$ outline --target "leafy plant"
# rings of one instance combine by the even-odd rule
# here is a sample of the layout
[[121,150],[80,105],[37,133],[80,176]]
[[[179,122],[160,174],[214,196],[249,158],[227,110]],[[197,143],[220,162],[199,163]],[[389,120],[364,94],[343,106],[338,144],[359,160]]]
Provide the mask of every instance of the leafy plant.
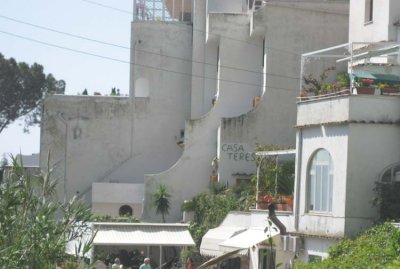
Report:
[[[24,173],[24,169],[16,158],[12,158],[13,169],[3,180],[0,184],[0,264],[6,268],[48,268],[60,259],[67,259],[65,252],[67,242],[79,238],[91,229],[88,223],[91,219],[91,214],[89,209],[75,199],[63,202],[57,201],[55,191],[57,182],[51,179],[50,170],[37,176],[30,176]],[[90,247],[90,243],[81,247],[86,252]]]
[[312,263],[306,264],[297,263],[295,267],[297,269],[318,269],[322,268],[337,269],[347,268],[358,269],[371,268],[369,269],[396,268],[400,264],[400,260],[399,256],[400,252],[400,230],[390,223],[384,223],[370,228],[354,240],[348,239],[343,240],[329,250],[329,257],[321,261],[317,261]]
[[319,78],[314,78],[311,73],[307,76],[303,76],[303,78],[305,85],[302,90],[306,92],[310,92],[314,94],[315,95],[320,95],[322,91],[326,91],[330,86],[324,81],[327,79],[330,72],[336,69],[334,66],[324,69],[324,70],[319,76]]
[[375,195],[373,199],[373,205],[379,209],[380,215],[380,219],[384,221],[389,220],[400,220],[400,195],[399,197],[400,189],[400,182],[376,182],[374,190]]
[[[260,168],[259,181],[259,194],[267,195],[271,195],[275,196],[275,182],[277,177],[277,195],[289,196],[293,194],[294,186],[294,160],[286,161],[280,161],[277,166],[275,156],[263,157],[257,156],[256,161],[257,166],[261,164]],[[256,151],[263,151],[282,150],[288,148],[269,145],[265,146],[258,146]],[[252,183],[254,187],[254,192],[255,194],[256,183],[257,179],[256,174],[252,179]]]
[[163,222],[165,223],[165,215],[169,214],[170,205],[170,201],[169,200],[171,196],[168,192],[166,186],[162,184],[158,186],[158,190],[154,193],[153,194],[153,206],[156,210],[156,214],[161,214]]

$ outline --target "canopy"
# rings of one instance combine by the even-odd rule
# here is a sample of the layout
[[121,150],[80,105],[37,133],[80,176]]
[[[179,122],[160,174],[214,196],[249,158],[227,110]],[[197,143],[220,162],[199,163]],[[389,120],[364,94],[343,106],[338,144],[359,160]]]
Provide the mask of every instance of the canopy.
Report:
[[202,241],[200,248],[200,252],[202,255],[209,256],[218,256],[223,254],[219,247],[219,243],[224,241],[241,232],[245,231],[247,229],[244,227],[221,226],[210,230],[203,236]]
[[372,79],[376,82],[374,83],[399,83],[400,81],[400,76],[395,75],[391,74],[376,74],[364,72],[359,72],[355,71],[354,74],[354,78],[365,78]]
[[195,244],[188,230],[188,225],[184,224],[165,224],[143,223],[95,223],[94,225],[97,233],[93,241],[93,245],[104,245],[111,246],[122,245],[129,246],[127,245],[162,246],[194,246]]
[[[265,232],[263,228],[251,228],[229,239],[224,241],[219,244],[220,249],[224,252],[228,252],[233,251],[237,249],[247,249],[268,239],[270,236],[273,237],[280,234],[279,229],[274,225],[272,225],[270,233],[269,231]],[[244,255],[247,253],[239,253]]]

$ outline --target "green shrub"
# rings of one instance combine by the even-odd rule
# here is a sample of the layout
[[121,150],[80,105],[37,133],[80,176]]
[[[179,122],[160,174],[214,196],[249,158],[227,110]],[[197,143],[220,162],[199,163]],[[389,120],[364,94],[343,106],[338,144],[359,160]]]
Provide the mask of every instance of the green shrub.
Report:
[[370,228],[354,240],[348,239],[343,240],[329,250],[329,256],[327,259],[307,264],[296,263],[295,269],[322,269],[326,268],[333,269],[344,269],[348,268],[355,269],[363,269],[400,268],[398,265],[400,264],[399,256],[400,252],[400,230],[389,223],[384,223]]

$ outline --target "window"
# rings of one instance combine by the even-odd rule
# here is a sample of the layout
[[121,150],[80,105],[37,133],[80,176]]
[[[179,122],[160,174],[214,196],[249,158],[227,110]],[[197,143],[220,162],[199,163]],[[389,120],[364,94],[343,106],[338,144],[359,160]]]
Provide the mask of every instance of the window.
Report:
[[275,264],[276,250],[274,249],[260,249],[259,252],[259,269],[269,269],[276,268]]
[[132,216],[133,212],[133,211],[131,207],[127,205],[124,205],[120,207],[119,212],[119,216]]
[[368,23],[373,21],[373,0],[365,0],[365,23]]
[[314,154],[311,162],[309,167],[308,176],[308,211],[313,211],[332,212],[332,202],[333,180],[333,163],[329,152],[324,149],[320,149]]
[[400,182],[400,164],[394,164],[396,165],[391,165],[391,166],[385,169],[384,173],[381,174],[380,181],[383,183],[387,183]]

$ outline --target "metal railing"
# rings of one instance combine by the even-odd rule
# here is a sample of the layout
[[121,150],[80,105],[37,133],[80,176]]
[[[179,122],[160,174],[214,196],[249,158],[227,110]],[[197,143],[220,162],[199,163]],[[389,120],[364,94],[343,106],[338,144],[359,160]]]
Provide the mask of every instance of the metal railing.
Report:
[[133,21],[154,21],[177,22],[192,22],[192,0],[134,0],[133,11]]
[[319,97],[326,97],[338,94],[350,94],[357,93],[356,88],[364,86],[369,83],[371,87],[400,86],[400,43],[388,42],[352,42],[320,50],[302,54],[301,61],[300,100],[305,91]]

